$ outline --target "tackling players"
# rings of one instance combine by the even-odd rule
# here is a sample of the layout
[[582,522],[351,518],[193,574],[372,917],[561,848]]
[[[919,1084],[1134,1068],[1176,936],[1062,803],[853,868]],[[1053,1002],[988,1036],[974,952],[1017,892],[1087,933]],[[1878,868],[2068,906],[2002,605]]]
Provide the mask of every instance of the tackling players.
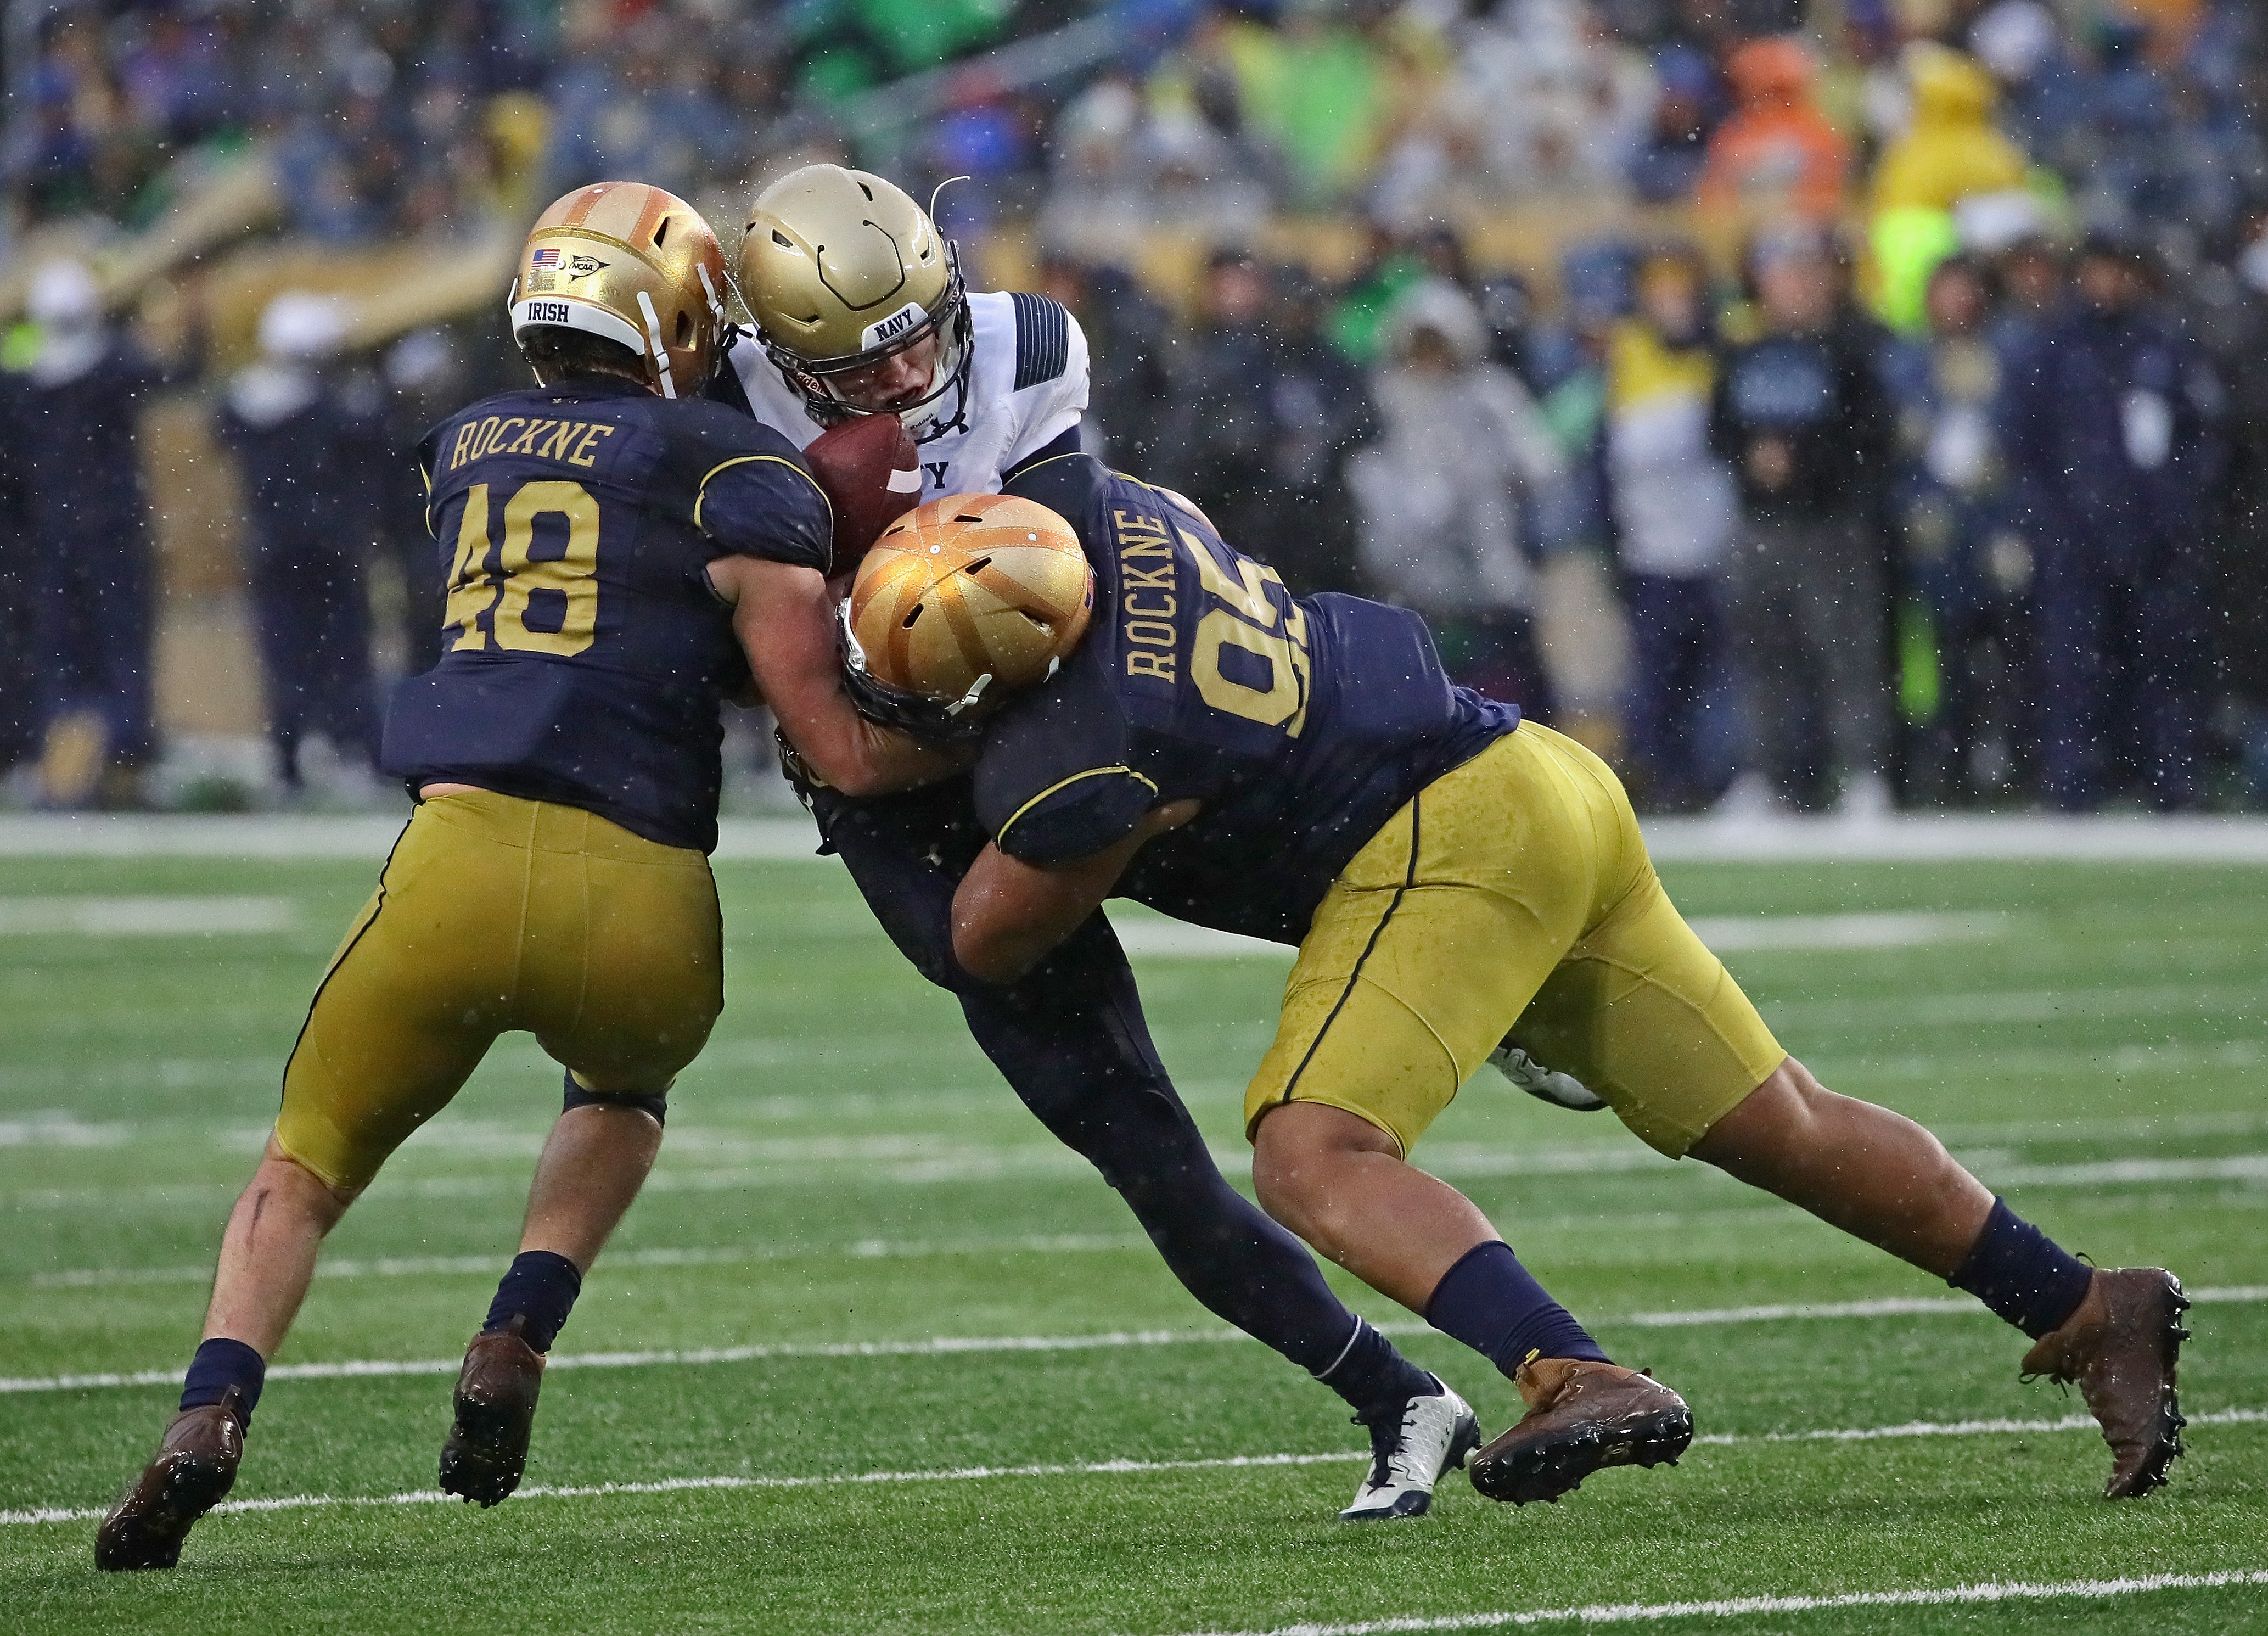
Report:
[[[2110,1498],[2150,1492],[2182,1450],[2174,1375],[2186,1298],[2162,1269],[2089,1270],[2008,1211],[1913,1122],[1826,1091],[1789,1056],[1663,894],[1618,781],[1581,747],[1446,682],[1422,622],[1398,609],[1330,593],[1294,601],[1269,569],[1235,554],[1188,502],[1074,455],[1039,462],[992,496],[936,502],[887,533],[852,595],[854,690],[881,697],[895,719],[1032,683],[989,721],[972,779],[976,826],[989,837],[955,890],[946,965],[981,983],[1013,984],[1065,940],[1094,936],[1104,898],[1128,895],[1178,918],[1300,946],[1274,1044],[1248,1087],[1245,1110],[1261,1201],[1317,1249],[1494,1361],[1517,1384],[1529,1413],[1473,1460],[1475,1486],[1499,1500],[1554,1498],[1602,1465],[1674,1459],[1691,1433],[1683,1403],[1663,1386],[1612,1366],[1460,1193],[1407,1163],[1407,1153],[1472,1072],[1514,1045],[1574,1072],[1559,1098],[1580,1105],[1587,1084],[1658,1152],[1700,1157],[1952,1282],[2035,1338],[2023,1369],[2079,1383],[2114,1453]],[[987,626],[965,643],[921,642],[924,621],[1013,590],[1001,583],[1003,544],[1020,541],[1092,576],[1095,616],[1058,668],[997,661]]]
[[[1470,1408],[1336,1300],[1305,1249],[1224,1179],[1152,1046],[1130,969],[1100,917],[1021,980],[1004,988],[971,983],[943,956],[953,887],[986,839],[969,821],[965,780],[884,801],[854,800],[814,753],[802,724],[781,713],[793,772],[827,839],[895,941],[927,976],[958,991],[971,1034],[1031,1111],[1121,1193],[1177,1277],[1204,1306],[1330,1385],[1371,1432],[1374,1460],[1344,1518],[1388,1520],[1423,1514],[1440,1471],[1455,1466],[1478,1438]],[[731,357],[755,414],[800,445],[837,504],[838,556],[846,561],[923,493],[990,491],[1027,465],[1077,449],[1088,385],[1086,343],[1067,311],[1041,296],[965,291],[954,248],[913,200],[880,176],[825,165],[797,170],[758,197],[740,253],[740,284],[762,347],[740,345]],[[912,447],[887,472],[858,468],[857,452],[888,448],[865,431],[889,416],[913,432]],[[870,527],[844,537],[852,517],[872,517]]]
[[526,1029],[565,1070],[565,1108],[539,1161],[520,1248],[461,1371],[440,1478],[446,1490],[492,1506],[519,1482],[546,1351],[659,1149],[667,1089],[701,1049],[722,1004],[719,910],[705,854],[716,843],[720,704],[759,674],[797,715],[810,752],[852,785],[875,791],[937,777],[953,760],[858,719],[835,678],[825,601],[797,597],[832,565],[829,510],[794,448],[777,434],[703,395],[720,354],[725,262],[706,221],[673,195],[636,183],[579,188],[543,213],[524,248],[510,317],[539,385],[474,404],[430,433],[421,453],[448,588],[442,662],[402,685],[386,727],[385,765],[415,791],[419,805],[321,983],[284,1072],[282,1105],[262,1161],[227,1224],[202,1342],[158,1452],[99,1529],[96,1562],[107,1569],[173,1566],[189,1527],[232,1487],[266,1367],[306,1295],[321,1241],[401,1141],[448,1103],[501,1032]]

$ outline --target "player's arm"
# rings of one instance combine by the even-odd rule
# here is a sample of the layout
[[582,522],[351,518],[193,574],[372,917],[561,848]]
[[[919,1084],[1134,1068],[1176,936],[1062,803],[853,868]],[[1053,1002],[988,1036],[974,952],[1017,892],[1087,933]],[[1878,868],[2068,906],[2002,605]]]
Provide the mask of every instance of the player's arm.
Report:
[[772,710],[786,739],[816,777],[851,797],[909,789],[949,775],[964,764],[957,754],[932,748],[859,717],[843,687],[827,575],[836,569],[836,519],[826,493],[784,443],[767,432],[738,447],[698,446],[692,451],[706,466],[695,486],[691,520],[720,550],[706,569],[710,588],[732,611],[733,624],[762,698]]
[[733,630],[747,655],[756,686],[787,739],[814,773],[843,794],[859,798],[912,788],[950,776],[966,766],[967,752],[937,748],[858,716],[841,681],[832,595],[818,569],[752,556],[729,556],[711,564],[708,575],[714,592],[733,608]]
[[1199,801],[1185,800],[1166,803],[1142,815],[1126,836],[1099,851],[1059,864],[1027,863],[1002,851],[998,842],[987,844],[957,889],[952,908],[954,958],[969,974],[989,984],[1005,984],[1019,980],[1090,917],[1111,894],[1127,866],[1148,840],[1189,822],[1201,808]]

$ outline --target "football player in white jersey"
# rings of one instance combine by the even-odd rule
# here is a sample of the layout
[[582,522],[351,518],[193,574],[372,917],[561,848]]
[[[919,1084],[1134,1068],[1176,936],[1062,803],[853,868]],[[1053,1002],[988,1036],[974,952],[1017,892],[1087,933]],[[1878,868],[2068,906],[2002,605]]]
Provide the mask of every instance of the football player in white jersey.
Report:
[[765,188],[754,203],[739,257],[740,288],[755,325],[729,353],[733,372],[754,416],[804,449],[826,429],[861,416],[897,414],[917,443],[920,479],[906,506],[946,494],[998,491],[1007,473],[1042,456],[1074,452],[1088,393],[1088,350],[1079,327],[1064,307],[1042,295],[967,291],[955,244],[941,236],[927,212],[895,184],[867,173],[822,163],[799,168]]

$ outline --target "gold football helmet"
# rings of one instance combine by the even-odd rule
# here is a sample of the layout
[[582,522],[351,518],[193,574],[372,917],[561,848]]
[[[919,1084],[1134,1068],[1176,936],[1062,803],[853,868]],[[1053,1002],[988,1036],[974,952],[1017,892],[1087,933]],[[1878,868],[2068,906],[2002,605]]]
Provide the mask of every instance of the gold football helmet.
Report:
[[849,685],[859,709],[873,719],[926,736],[961,736],[994,705],[1051,675],[1084,637],[1092,609],[1094,576],[1076,534],[1064,518],[1035,502],[998,494],[953,496],[928,503],[887,527],[864,560],[843,606],[843,626]]
[[579,188],[555,202],[540,217],[526,240],[508,305],[515,342],[532,329],[555,325],[600,336],[628,348],[645,364],[651,385],[665,397],[698,394],[716,367],[726,321],[722,299],[727,276],[720,245],[706,220],[682,200],[658,187],[608,181]]
[[739,287],[769,356],[822,425],[874,410],[845,402],[835,386],[836,378],[887,359],[932,335],[939,341],[939,361],[924,395],[894,410],[917,429],[935,418],[948,392],[965,389],[969,359],[969,321],[956,246],[942,238],[929,215],[899,188],[876,175],[829,164],[799,168],[766,188],[755,202],[739,253]]

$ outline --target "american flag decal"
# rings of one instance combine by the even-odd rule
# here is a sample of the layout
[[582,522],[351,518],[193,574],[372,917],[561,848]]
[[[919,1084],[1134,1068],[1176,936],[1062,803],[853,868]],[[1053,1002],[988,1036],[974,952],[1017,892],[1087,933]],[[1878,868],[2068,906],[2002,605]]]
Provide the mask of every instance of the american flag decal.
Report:
[[555,268],[562,265],[563,253],[557,247],[542,247],[535,250],[532,256],[532,265],[541,268]]

